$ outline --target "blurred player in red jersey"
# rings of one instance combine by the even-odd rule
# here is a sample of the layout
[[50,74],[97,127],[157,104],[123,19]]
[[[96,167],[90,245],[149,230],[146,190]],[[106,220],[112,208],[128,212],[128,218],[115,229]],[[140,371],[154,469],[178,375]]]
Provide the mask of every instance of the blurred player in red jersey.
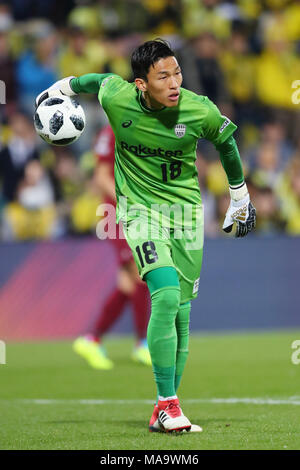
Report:
[[[113,363],[107,356],[102,344],[103,337],[118,319],[127,304],[130,303],[132,308],[137,342],[132,354],[132,359],[147,365],[152,365],[146,338],[150,309],[149,291],[146,283],[141,280],[131,251],[124,236],[115,239],[107,238],[113,244],[117,254],[119,267],[116,287],[106,300],[97,320],[93,331],[82,337],[77,338],[73,345],[74,350],[86,359],[92,367],[99,369],[109,369],[113,368]],[[112,128],[108,125],[102,129],[97,138],[95,148],[98,164],[96,168],[96,179],[103,193],[104,203],[116,206],[115,184],[114,177],[114,156],[115,138]],[[119,232],[121,233],[123,227],[119,224]]]

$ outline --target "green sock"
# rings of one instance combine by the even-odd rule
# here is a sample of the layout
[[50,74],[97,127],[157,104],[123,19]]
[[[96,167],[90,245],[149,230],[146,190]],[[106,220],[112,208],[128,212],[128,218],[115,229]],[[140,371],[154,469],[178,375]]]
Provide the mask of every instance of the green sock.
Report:
[[176,367],[175,378],[175,393],[177,392],[188,356],[189,336],[189,322],[191,306],[191,302],[187,302],[180,305],[179,308],[176,319],[176,326],[178,342],[177,345]]
[[176,286],[164,287],[154,292],[151,296],[151,315],[148,327],[147,336],[148,345],[152,361],[152,365],[156,382],[158,395],[165,397],[175,396],[175,377],[176,363],[177,341],[177,334],[175,321],[179,306],[180,298],[180,288]]

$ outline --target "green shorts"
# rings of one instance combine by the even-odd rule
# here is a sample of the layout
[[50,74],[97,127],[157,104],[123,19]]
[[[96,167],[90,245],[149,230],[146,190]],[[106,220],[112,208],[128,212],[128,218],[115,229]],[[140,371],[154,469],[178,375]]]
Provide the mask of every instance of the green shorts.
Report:
[[160,267],[174,267],[178,274],[181,291],[181,304],[197,297],[198,291],[203,251],[203,215],[195,228],[175,229],[169,229],[158,224],[152,221],[150,225],[142,223],[140,218],[123,224],[124,234],[132,252],[142,280],[146,273]]

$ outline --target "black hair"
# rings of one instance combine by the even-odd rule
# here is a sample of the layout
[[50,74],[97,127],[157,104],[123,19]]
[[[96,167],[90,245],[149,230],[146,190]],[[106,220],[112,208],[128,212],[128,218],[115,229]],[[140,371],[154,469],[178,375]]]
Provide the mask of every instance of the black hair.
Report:
[[158,38],[157,39],[145,42],[134,50],[131,57],[131,65],[134,79],[137,78],[141,78],[147,81],[147,75],[149,71],[151,65],[153,66],[155,62],[156,62],[162,58],[170,57],[175,55],[168,42],[162,39]]

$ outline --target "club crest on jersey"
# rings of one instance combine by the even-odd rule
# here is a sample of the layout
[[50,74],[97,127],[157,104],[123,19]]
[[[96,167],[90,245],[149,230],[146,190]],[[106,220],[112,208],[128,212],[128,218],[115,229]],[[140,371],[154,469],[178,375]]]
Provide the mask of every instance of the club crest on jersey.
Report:
[[178,138],[182,138],[185,135],[186,131],[186,125],[182,124],[177,124],[174,129],[175,133]]

